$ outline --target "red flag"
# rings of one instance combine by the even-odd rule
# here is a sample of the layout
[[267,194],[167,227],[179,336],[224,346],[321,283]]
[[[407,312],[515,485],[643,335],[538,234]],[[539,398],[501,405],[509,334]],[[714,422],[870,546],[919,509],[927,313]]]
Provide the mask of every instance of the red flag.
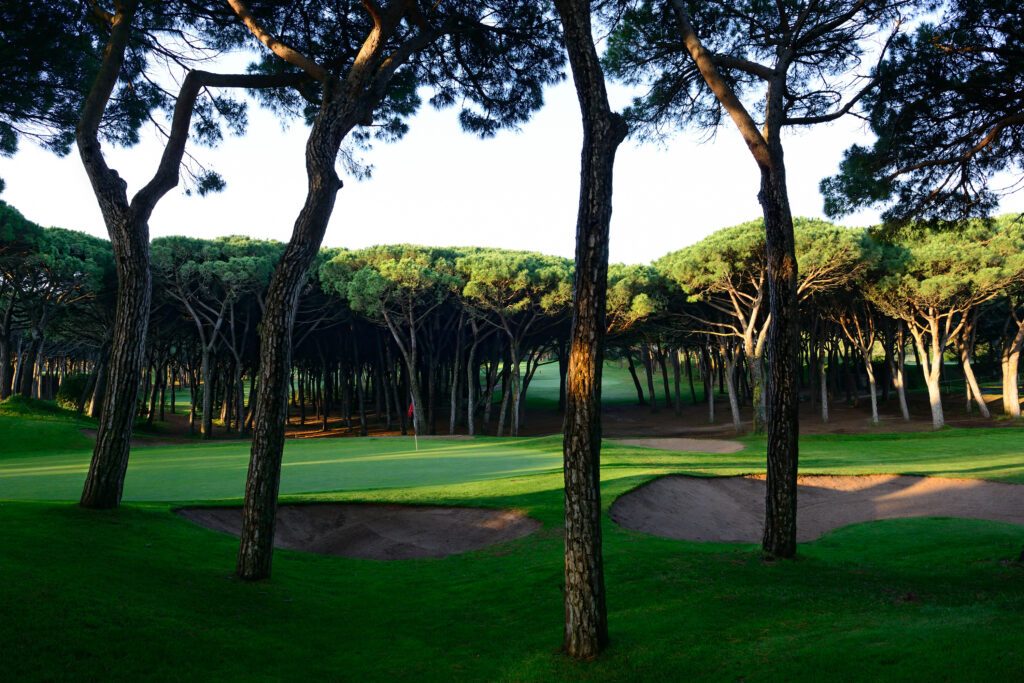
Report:
[[408,415],[410,418],[413,417],[414,413],[414,404],[410,403],[408,410]]

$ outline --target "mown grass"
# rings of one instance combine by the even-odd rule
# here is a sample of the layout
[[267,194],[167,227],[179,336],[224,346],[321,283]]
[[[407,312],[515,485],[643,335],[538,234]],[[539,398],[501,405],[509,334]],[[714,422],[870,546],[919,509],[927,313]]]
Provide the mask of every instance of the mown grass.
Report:
[[[418,455],[408,439],[289,441],[282,490],[287,500],[356,500],[519,507],[545,524],[540,532],[511,543],[437,560],[377,562],[278,551],[271,582],[244,585],[231,577],[238,541],[175,518],[170,502],[131,502],[112,512],[85,511],[68,502],[0,501],[0,663],[9,680],[281,679],[436,680],[676,680],[691,678],[773,680],[987,679],[1020,678],[1019,633],[1024,605],[1024,570],[1012,563],[1024,542],[1024,527],[960,519],[891,520],[845,527],[801,547],[797,561],[765,564],[755,546],[687,543],[624,530],[603,518],[612,647],[594,662],[575,663],[559,654],[561,615],[562,496],[558,438],[422,442]],[[1017,429],[949,430],[936,434],[808,437],[802,440],[802,462],[806,471],[927,473],[1024,481],[1024,433]],[[135,450],[125,492],[159,501],[239,498],[246,449],[235,443]],[[731,454],[682,454],[605,444],[602,479],[603,505],[653,476],[670,472],[722,474],[763,470],[764,443],[750,436],[743,451]],[[25,477],[12,469],[88,463],[73,422],[28,455],[0,458],[0,496],[42,499],[64,490],[65,478],[85,475],[46,471]],[[37,430],[38,421],[3,418],[8,443]]]

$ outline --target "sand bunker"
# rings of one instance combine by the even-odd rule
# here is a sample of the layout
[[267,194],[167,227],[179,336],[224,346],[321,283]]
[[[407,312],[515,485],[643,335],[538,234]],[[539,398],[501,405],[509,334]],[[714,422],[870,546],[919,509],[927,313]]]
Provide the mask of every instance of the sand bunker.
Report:
[[723,440],[686,438],[637,438],[633,439],[613,439],[614,443],[625,445],[676,451],[711,453],[733,453],[743,449],[743,444],[739,442]]
[[[361,559],[394,560],[443,557],[526,536],[542,527],[539,522],[517,511],[474,508],[429,506],[324,503],[300,505],[283,505],[279,507],[275,535],[275,547]],[[176,514],[208,528],[236,535],[241,531],[242,508],[208,507],[191,507],[175,510]]]
[[[811,541],[834,529],[854,523],[898,517],[957,517],[992,520],[1024,524],[1024,486],[990,481],[911,476],[881,475],[855,476],[799,476],[797,531],[799,541]],[[762,540],[766,488],[763,474],[758,476],[712,477],[665,476],[618,497],[609,510],[612,520],[623,527],[671,538],[703,542],[754,543]]]

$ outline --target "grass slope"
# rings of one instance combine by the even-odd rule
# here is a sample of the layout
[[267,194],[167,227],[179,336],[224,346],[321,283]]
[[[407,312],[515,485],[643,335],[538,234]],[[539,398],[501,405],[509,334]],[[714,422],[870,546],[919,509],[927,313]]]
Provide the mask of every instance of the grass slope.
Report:
[[[1006,561],[1020,553],[1024,529],[1009,524],[956,519],[894,520],[845,527],[801,548],[797,561],[765,565],[754,546],[687,543],[631,532],[603,522],[612,648],[595,662],[575,663],[561,656],[562,504],[559,441],[552,439],[432,441],[416,455],[407,439],[289,441],[284,476],[290,500],[368,500],[517,507],[543,522],[543,530],[518,541],[450,558],[383,563],[278,551],[271,582],[249,585],[231,579],[238,541],[173,517],[168,504],[137,502],[109,512],[84,511],[69,503],[0,501],[0,605],[0,662],[11,679],[188,679],[531,680],[819,679],[825,670],[844,680],[1018,678],[1024,670],[1017,653],[1024,602],[1024,570]],[[1024,481],[1024,442],[1018,429],[948,431],[933,435],[821,437],[802,440],[802,460],[809,470],[843,472],[920,472]],[[128,486],[164,499],[239,496],[239,446],[221,445],[138,449],[133,455]],[[744,452],[724,455],[683,454],[607,445],[601,488],[605,510],[615,497],[658,474],[681,471],[719,474],[763,470],[763,443],[749,438]],[[31,467],[80,466],[89,458],[69,423],[61,440],[52,434],[36,454],[0,458],[0,500],[16,485],[24,497],[44,498],[66,486],[66,471],[16,472]],[[37,430],[39,422],[0,419],[8,443]]]

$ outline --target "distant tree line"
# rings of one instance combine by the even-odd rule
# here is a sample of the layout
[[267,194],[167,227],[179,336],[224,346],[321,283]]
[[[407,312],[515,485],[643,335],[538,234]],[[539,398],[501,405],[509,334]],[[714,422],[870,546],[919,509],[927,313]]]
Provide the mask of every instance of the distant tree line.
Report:
[[[372,422],[404,432],[518,435],[525,422],[525,397],[540,365],[552,364],[560,379],[560,407],[564,407],[573,261],[540,253],[481,248],[441,248],[395,244],[358,250],[322,249],[309,271],[299,300],[289,392],[295,420],[330,430],[332,416],[365,436]],[[796,219],[803,372],[798,382],[827,422],[830,400],[869,401],[874,422],[878,422],[878,398],[896,394],[901,415],[908,420],[906,358],[913,357],[919,385],[928,390],[934,426],[944,425],[940,385],[946,366],[955,360],[968,404],[989,415],[975,367],[1002,379],[1002,412],[1020,418],[1018,386],[1024,331],[1024,223],[1016,216],[938,228],[923,224],[894,229],[848,229],[820,220]],[[629,367],[639,403],[680,412],[685,404],[707,399],[708,420],[716,420],[715,390],[725,394],[730,422],[741,431],[740,406],[752,406],[754,431],[764,427],[765,338],[772,321],[767,312],[763,226],[754,221],[721,230],[648,266],[616,264],[609,268],[606,317],[611,355]],[[193,429],[210,437],[214,419],[244,437],[252,427],[262,300],[284,244],[243,237],[204,239],[169,236],[152,241],[154,296],[137,414],[151,422],[174,408],[176,392],[188,391]],[[115,284],[109,242],[67,230],[37,227],[4,203],[0,228],[9,236],[0,248],[1,393],[50,398],[72,377],[78,390],[70,407],[97,414],[108,359]]]

